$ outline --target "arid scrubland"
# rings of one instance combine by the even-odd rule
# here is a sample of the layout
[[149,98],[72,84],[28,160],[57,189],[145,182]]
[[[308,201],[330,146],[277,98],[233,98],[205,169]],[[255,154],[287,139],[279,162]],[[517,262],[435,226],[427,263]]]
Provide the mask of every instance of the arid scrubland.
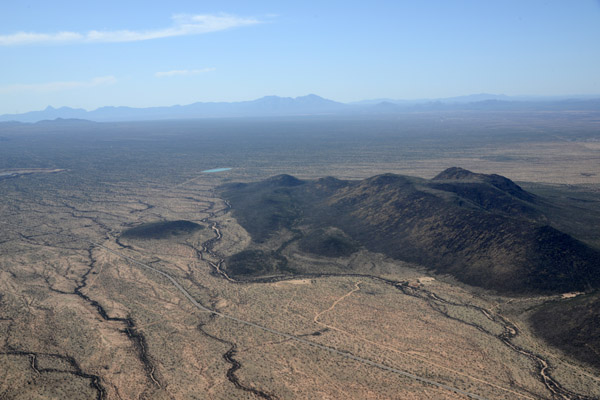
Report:
[[[287,158],[269,159],[278,139],[227,152],[234,142],[221,143],[214,137],[194,138],[191,146],[160,147],[171,140],[155,133],[130,144],[108,136],[102,143],[80,138],[66,145],[60,157],[16,135],[1,167],[12,172],[0,181],[0,398],[163,399],[238,399],[243,398],[298,399],[444,399],[467,398],[504,399],[592,399],[600,397],[598,369],[577,361],[534,335],[523,312],[557,296],[503,296],[461,284],[446,275],[433,275],[423,266],[405,263],[365,249],[337,258],[307,254],[294,242],[283,253],[300,274],[239,280],[228,275],[222,260],[245,249],[252,239],[233,217],[229,206],[214,190],[224,182],[250,181],[287,171],[309,179],[330,175],[340,178],[362,178],[382,172],[395,172],[430,178],[447,166],[458,165],[487,173],[501,173],[514,180],[558,184],[581,184],[576,189],[593,199],[598,194],[598,149],[592,139],[539,138],[525,146],[516,140],[497,147],[455,145],[443,158],[424,142],[406,140],[405,145],[414,149],[394,158],[394,149],[378,153],[390,140],[358,142],[356,152],[368,155],[354,163],[330,154],[327,163],[311,155],[314,144],[304,142],[306,155],[288,159],[287,170],[280,170]],[[147,236],[124,235],[131,227],[150,226]],[[234,167],[231,171],[209,174],[199,172],[217,166]],[[274,250],[290,237],[283,236],[263,245]],[[364,274],[344,273],[348,268],[364,267]],[[557,199],[570,189],[554,186]],[[321,265],[326,274],[308,273]],[[12,174],[17,167],[27,169],[27,174]],[[195,225],[167,223],[184,220]],[[430,151],[431,159],[416,156]]]

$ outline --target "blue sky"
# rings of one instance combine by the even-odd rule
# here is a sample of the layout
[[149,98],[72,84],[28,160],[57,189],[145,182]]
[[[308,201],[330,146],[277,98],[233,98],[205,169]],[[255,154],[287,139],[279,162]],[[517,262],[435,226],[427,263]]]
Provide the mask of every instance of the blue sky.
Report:
[[0,114],[66,106],[92,109],[106,105],[147,106],[185,104],[201,101],[239,101],[274,95],[295,97],[313,93],[342,102],[376,98],[410,99],[447,97],[481,92],[514,95],[551,95],[600,94],[600,0],[440,1],[423,0],[357,1],[125,1],[22,1],[2,2],[0,9]]

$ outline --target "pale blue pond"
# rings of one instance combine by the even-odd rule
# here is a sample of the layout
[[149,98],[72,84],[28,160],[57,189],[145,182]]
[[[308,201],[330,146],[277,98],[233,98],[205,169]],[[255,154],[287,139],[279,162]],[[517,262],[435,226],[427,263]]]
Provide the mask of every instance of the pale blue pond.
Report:
[[227,171],[232,169],[230,168],[214,168],[216,169],[211,169],[202,171],[202,173],[213,173]]

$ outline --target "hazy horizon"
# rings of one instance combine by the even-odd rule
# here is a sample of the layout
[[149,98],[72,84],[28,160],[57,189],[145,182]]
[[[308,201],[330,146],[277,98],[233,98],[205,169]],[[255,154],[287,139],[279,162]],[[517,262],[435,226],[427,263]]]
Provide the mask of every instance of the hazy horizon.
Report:
[[91,110],[106,106],[150,107],[201,102],[232,102],[253,100],[268,95],[296,97],[311,93],[343,103],[374,99],[438,99],[480,93],[494,93],[512,96],[558,96],[597,95],[600,91],[596,70],[600,57],[596,39],[600,33],[600,2],[592,0],[571,3],[538,0],[526,2],[511,1],[499,3],[468,1],[453,2],[431,1],[413,3],[377,1],[366,4],[339,2],[290,4],[271,1],[252,2],[230,1],[202,5],[189,1],[175,1],[150,7],[140,1],[126,2],[108,1],[98,5],[65,1],[49,3],[39,1],[5,4],[0,19],[0,54],[5,61],[0,69],[0,114],[12,114],[63,106]]
[[312,96],[317,96],[324,100],[328,100],[348,106],[357,105],[373,105],[385,102],[395,102],[399,104],[417,104],[431,102],[440,102],[457,103],[462,102],[466,103],[475,102],[498,98],[498,100],[523,102],[534,101],[548,102],[564,100],[591,100],[600,99],[600,94],[592,94],[584,95],[580,94],[564,95],[553,95],[539,96],[522,94],[509,96],[504,94],[481,93],[465,94],[456,96],[437,98],[371,98],[359,99],[354,101],[342,102],[335,99],[326,98],[314,93],[310,93],[293,97],[287,96],[281,96],[274,94],[265,95],[257,98],[227,101],[212,101],[210,100],[187,103],[161,104],[145,107],[138,107],[119,104],[108,104],[99,106],[94,108],[72,107],[64,105],[59,105],[49,104],[43,108],[27,111],[20,113],[0,113],[0,116],[15,115],[20,115],[35,112],[40,112],[50,110],[60,110],[65,108],[90,112],[105,108],[128,108],[137,109],[156,108],[183,107],[198,104],[232,104],[257,101],[270,98],[289,99],[295,100],[301,98],[306,98]]

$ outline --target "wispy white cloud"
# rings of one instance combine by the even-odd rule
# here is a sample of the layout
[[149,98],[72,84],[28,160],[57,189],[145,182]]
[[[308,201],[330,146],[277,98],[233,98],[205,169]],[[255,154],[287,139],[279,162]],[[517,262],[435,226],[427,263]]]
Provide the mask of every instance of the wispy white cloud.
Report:
[[174,70],[161,72],[157,72],[153,75],[160,78],[162,77],[183,76],[197,75],[200,74],[214,71],[217,69],[213,68],[202,68],[204,69],[182,70]]
[[239,27],[253,25],[261,23],[258,19],[250,17],[241,17],[227,14],[209,15],[197,15],[179,14],[172,17],[173,25],[167,28],[151,30],[134,31],[130,30],[101,31],[93,30],[85,33],[73,32],[42,33],[28,32],[21,32],[5,35],[0,35],[0,46],[14,46],[32,44],[59,44],[82,43],[101,43],[132,42],[180,36],[195,35],[219,31]]
[[81,88],[89,88],[104,85],[108,85],[116,83],[117,79],[113,76],[105,76],[103,77],[96,77],[88,81],[63,81],[34,84],[16,84],[0,87],[0,93],[5,94],[9,93],[30,92],[53,92]]
[[49,34],[26,32],[20,32],[10,35],[0,35],[0,45],[4,46],[17,45],[36,43],[62,43],[80,41],[84,39],[84,35],[73,32],[61,32]]

